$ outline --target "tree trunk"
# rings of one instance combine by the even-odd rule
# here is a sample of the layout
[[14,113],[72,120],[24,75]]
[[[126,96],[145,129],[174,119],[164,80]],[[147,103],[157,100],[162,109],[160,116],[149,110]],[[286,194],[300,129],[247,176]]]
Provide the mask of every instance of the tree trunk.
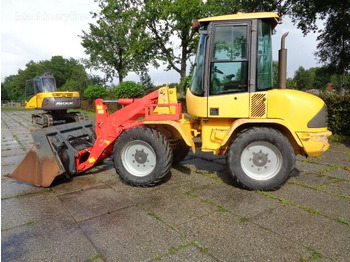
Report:
[[180,83],[186,76],[186,71],[187,65],[186,61],[187,55],[187,45],[183,44],[182,43],[182,48],[181,61],[180,78]]
[[120,85],[123,81],[123,76],[120,74],[118,74],[119,82]]

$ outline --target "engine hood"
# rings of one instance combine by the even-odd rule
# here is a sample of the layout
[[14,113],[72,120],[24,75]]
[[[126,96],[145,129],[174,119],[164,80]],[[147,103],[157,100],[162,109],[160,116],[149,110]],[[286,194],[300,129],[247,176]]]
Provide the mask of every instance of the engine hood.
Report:
[[327,127],[327,109],[323,100],[317,96],[304,92],[295,90],[283,89],[268,90],[267,113],[267,118],[272,118],[286,120],[291,125],[295,131],[309,131],[318,132],[314,129],[323,129]]

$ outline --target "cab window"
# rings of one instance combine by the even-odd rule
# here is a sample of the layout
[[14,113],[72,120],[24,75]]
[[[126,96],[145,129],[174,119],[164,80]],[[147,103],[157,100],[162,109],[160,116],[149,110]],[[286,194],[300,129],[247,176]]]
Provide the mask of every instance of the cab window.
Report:
[[217,95],[231,93],[244,92],[248,92],[248,58],[247,25],[217,25],[214,30],[214,42],[210,70],[210,95]]
[[43,92],[52,92],[56,91],[56,87],[54,78],[42,78],[43,86]]
[[35,93],[34,90],[34,85],[32,80],[28,80],[26,83],[25,94],[25,99],[28,100],[33,97]]
[[258,47],[257,66],[257,90],[261,91],[266,90],[273,88],[273,83],[272,60],[272,55],[271,32],[271,26],[267,21],[258,20],[258,42],[257,49]]
[[191,82],[191,86],[190,89],[193,94],[200,96],[204,94],[203,86],[202,88],[203,82],[203,78],[204,58],[204,53],[207,36],[206,34],[202,34],[200,39],[197,51],[197,54],[194,68]]
[[42,87],[41,79],[38,77],[37,77],[34,79],[36,88],[38,93],[43,92]]

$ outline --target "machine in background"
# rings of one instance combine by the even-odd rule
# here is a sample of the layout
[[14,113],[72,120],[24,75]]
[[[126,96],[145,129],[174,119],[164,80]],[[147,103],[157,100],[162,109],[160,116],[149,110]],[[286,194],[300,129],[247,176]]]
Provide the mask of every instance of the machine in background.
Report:
[[60,124],[83,121],[89,119],[86,115],[80,112],[67,112],[68,109],[79,109],[81,106],[81,100],[78,92],[61,91],[57,91],[56,83],[55,79],[51,73],[47,72],[41,76],[37,76],[32,79],[26,81],[25,92],[25,108],[32,109],[38,109],[46,112],[40,113],[32,114],[32,122],[44,128],[55,125]]

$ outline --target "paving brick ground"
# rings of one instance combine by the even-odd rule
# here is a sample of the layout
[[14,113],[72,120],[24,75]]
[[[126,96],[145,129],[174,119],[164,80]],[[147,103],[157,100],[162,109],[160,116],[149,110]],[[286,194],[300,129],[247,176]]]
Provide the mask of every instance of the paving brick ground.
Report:
[[110,161],[106,161],[67,183],[62,183],[48,189],[31,186],[2,176],[12,172],[31,147],[32,143],[30,132],[36,128],[30,124],[30,111],[1,111],[1,198],[2,261],[201,261],[350,261],[350,145],[332,142],[330,150],[320,158],[297,158],[297,168],[294,174],[282,188],[273,192],[247,191],[234,187],[227,173],[224,157],[203,153],[191,154],[180,164],[172,168],[170,180],[153,188],[134,188],[120,182]]

